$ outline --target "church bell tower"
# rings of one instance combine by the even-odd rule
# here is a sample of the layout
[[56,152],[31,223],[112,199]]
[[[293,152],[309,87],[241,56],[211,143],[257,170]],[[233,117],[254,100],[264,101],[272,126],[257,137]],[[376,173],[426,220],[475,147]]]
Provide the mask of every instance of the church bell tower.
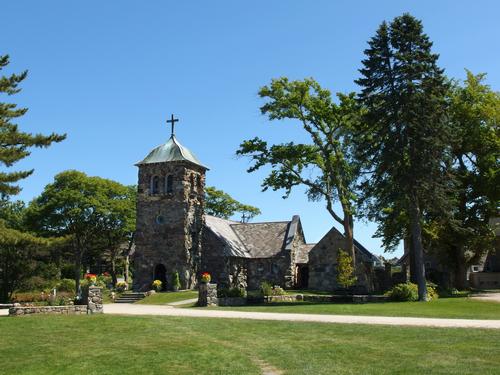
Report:
[[209,169],[201,163],[192,152],[180,144],[173,133],[176,120],[172,114],[170,121],[172,129],[171,138],[164,144],[153,149],[145,159],[135,165],[138,166],[137,220],[135,238],[134,269],[133,290],[138,291],[150,290],[153,280],[161,280],[163,288],[167,290],[172,288],[171,280],[174,273],[178,272],[182,289],[189,289],[195,286],[201,258],[201,243],[204,215],[205,172]]

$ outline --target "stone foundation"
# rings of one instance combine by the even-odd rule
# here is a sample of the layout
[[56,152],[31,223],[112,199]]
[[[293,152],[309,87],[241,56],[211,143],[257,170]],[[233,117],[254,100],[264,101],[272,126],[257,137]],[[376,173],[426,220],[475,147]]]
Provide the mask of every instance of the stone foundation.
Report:
[[209,306],[218,306],[217,289],[217,284],[201,283],[199,286],[198,306],[204,307]]

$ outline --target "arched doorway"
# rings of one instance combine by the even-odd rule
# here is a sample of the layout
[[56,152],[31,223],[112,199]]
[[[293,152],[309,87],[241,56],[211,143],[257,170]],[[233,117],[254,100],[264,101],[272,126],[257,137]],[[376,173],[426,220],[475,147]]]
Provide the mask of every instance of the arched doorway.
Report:
[[162,283],[162,290],[166,290],[167,286],[166,268],[165,267],[163,264],[158,264],[155,266],[154,273],[154,279],[152,280],[160,280]]
[[296,269],[297,271],[296,288],[299,289],[304,289],[308,287],[309,273],[309,268],[307,264],[298,264]]

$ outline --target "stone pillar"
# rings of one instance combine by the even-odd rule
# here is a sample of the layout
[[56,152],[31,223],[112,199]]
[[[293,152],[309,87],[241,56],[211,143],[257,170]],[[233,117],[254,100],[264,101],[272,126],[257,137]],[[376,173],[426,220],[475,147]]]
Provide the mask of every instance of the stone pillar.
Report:
[[217,289],[217,284],[203,283],[199,283],[199,291],[198,306],[204,307],[207,306],[218,306]]
[[102,288],[95,286],[89,286],[88,288],[87,307],[87,314],[103,313],[103,307]]

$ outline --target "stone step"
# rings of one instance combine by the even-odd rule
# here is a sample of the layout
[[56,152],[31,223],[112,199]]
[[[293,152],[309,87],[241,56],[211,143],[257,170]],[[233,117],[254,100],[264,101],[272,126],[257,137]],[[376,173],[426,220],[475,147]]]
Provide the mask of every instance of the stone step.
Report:
[[138,301],[144,298],[144,294],[143,293],[133,292],[129,292],[122,294],[120,297],[115,300],[115,303],[133,303]]

